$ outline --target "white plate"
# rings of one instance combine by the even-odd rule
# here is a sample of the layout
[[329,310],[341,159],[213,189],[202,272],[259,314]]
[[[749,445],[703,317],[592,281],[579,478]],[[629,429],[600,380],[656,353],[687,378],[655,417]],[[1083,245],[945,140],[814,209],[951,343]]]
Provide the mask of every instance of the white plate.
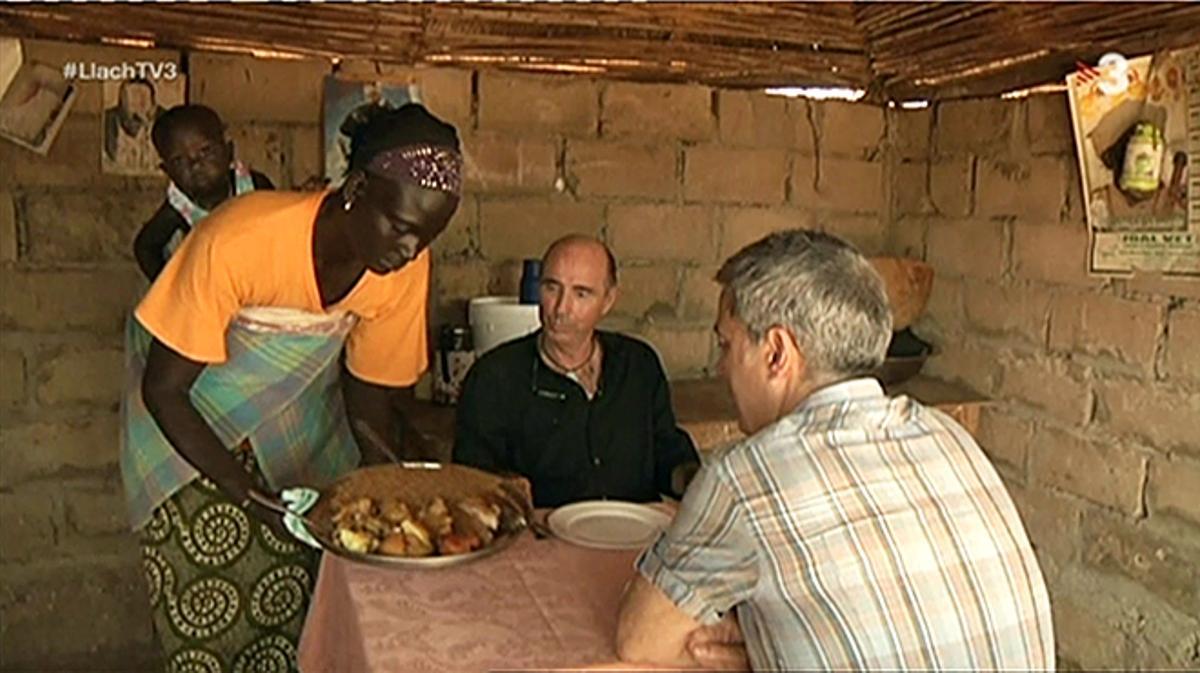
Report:
[[547,525],[557,537],[577,545],[601,549],[640,549],[653,542],[658,533],[670,524],[670,517],[663,512],[650,506],[620,501],[585,501],[560,507],[551,512],[547,518]]

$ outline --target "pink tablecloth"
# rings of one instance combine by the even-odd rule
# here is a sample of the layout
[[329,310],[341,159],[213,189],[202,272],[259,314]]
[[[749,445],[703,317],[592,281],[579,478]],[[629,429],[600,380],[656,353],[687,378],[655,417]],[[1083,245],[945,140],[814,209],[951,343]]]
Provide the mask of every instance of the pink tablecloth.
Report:
[[303,673],[463,672],[572,667],[617,660],[613,644],[619,599],[625,582],[632,577],[637,551],[603,551],[580,548],[555,539],[538,540],[526,532],[509,548],[481,561],[441,570],[406,571],[366,566],[325,554],[299,649],[299,664]]

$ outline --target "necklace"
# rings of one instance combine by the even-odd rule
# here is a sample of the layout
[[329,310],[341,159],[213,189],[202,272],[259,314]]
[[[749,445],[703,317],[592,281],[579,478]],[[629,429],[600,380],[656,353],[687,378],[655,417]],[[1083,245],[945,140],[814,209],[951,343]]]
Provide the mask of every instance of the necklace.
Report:
[[587,355],[576,367],[566,367],[560,362],[545,348],[544,337],[539,339],[539,350],[549,361],[552,365],[567,374],[574,374],[582,369],[590,363],[595,355],[596,345],[596,340],[594,335],[590,342],[590,347]]

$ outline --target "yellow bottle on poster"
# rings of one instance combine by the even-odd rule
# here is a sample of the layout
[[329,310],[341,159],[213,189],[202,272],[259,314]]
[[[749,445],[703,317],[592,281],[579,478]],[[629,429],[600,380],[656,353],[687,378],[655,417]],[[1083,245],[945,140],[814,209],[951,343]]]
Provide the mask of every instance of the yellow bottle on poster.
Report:
[[1144,121],[1138,123],[1128,141],[1126,147],[1124,162],[1119,181],[1119,186],[1122,190],[1133,195],[1145,197],[1150,196],[1159,188],[1164,147],[1162,131],[1153,123]]

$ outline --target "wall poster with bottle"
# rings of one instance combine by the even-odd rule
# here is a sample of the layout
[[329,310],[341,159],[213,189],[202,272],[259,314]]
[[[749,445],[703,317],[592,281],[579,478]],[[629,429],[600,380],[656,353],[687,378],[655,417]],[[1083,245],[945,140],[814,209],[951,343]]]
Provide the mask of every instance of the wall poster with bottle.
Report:
[[1089,236],[1088,273],[1101,276],[1124,276],[1138,271],[1159,272],[1168,277],[1200,279],[1200,173],[1195,168],[1200,160],[1200,48],[1189,48],[1128,59],[1115,53],[1103,56],[1097,68],[1084,68],[1067,77],[1067,88],[1082,183]]

